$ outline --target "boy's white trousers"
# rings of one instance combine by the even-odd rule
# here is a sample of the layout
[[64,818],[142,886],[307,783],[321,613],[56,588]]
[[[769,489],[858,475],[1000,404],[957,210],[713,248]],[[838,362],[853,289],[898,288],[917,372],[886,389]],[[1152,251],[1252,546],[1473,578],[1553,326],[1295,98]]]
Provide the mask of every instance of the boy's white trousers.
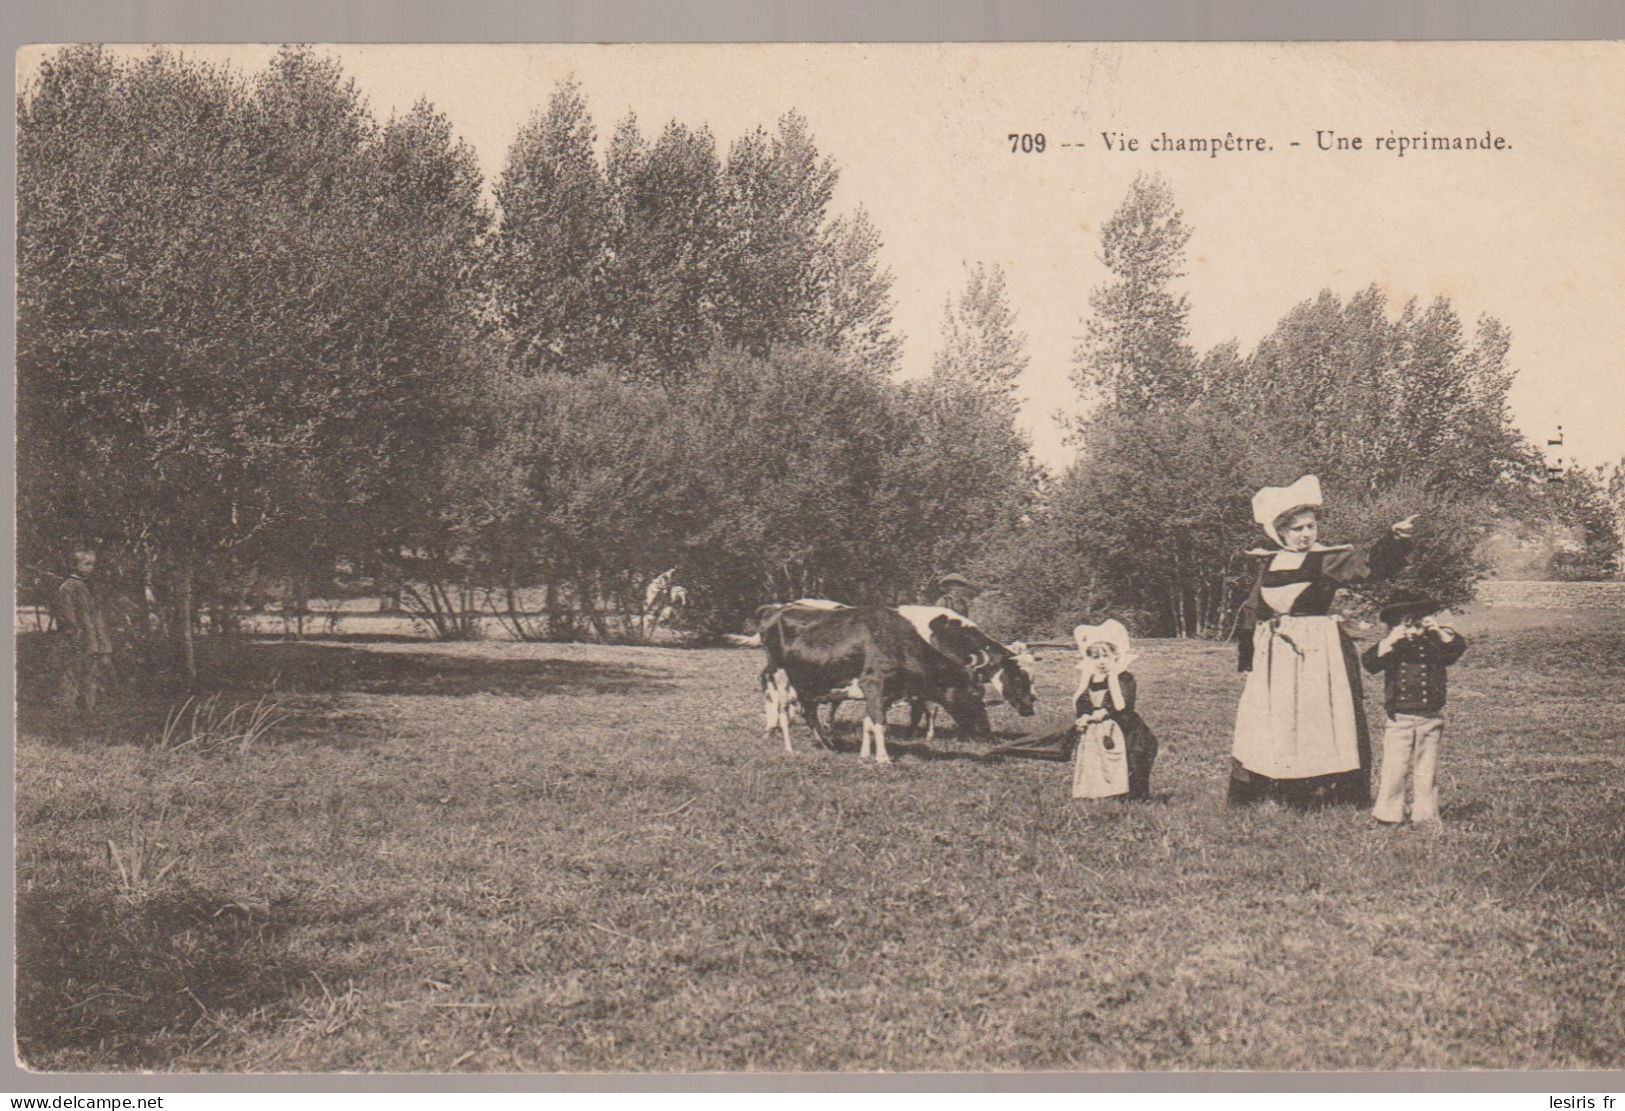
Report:
[[1372,815],[1382,822],[1402,822],[1406,816],[1407,785],[1414,796],[1409,815],[1413,822],[1439,821],[1436,774],[1438,755],[1444,727],[1442,714],[1390,713],[1383,739],[1380,783]]

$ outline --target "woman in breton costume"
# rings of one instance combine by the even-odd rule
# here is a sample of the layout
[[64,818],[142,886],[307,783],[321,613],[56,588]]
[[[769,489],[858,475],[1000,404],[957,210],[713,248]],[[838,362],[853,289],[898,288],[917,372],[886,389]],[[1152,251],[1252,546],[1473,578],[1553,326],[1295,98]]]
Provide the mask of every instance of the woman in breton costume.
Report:
[[1299,808],[1327,804],[1369,805],[1370,743],[1363,712],[1360,673],[1354,647],[1329,609],[1338,588],[1393,574],[1408,555],[1414,516],[1394,524],[1386,535],[1361,545],[1324,545],[1317,543],[1322,500],[1318,477],[1308,474],[1289,486],[1264,488],[1253,497],[1253,516],[1275,545],[1246,553],[1259,561],[1259,574],[1238,622],[1238,669],[1248,674],[1237,713],[1228,799],[1233,806],[1274,798]]

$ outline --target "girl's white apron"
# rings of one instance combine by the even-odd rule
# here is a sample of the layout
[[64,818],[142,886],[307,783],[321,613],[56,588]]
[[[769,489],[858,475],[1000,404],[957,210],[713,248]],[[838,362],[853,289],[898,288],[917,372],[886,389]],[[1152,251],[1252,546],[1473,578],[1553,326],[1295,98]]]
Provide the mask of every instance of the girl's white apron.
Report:
[[[1125,739],[1117,723],[1108,718],[1087,725],[1080,737],[1076,752],[1072,797],[1092,799],[1126,795],[1129,791]],[[1089,692],[1092,706],[1097,709],[1104,705],[1108,690],[1093,690]]]

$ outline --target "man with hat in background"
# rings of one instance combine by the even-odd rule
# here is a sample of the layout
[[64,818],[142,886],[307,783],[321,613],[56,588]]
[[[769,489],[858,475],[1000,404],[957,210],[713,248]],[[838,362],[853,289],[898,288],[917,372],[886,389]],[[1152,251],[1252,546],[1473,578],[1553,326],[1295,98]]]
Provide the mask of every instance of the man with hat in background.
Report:
[[1372,815],[1381,825],[1400,825],[1406,818],[1407,780],[1414,794],[1409,816],[1414,823],[1439,821],[1436,779],[1438,751],[1444,727],[1443,712],[1446,699],[1446,669],[1465,653],[1467,639],[1437,619],[1438,603],[1423,596],[1400,591],[1379,612],[1380,619],[1391,628],[1387,634],[1363,653],[1362,661],[1367,672],[1385,674],[1384,704],[1387,715],[1380,783]]
[[937,587],[942,593],[932,604],[938,607],[947,609],[969,618],[969,609],[979,589],[965,577],[957,573],[949,573],[937,580]]
[[80,706],[89,713],[95,710],[99,694],[111,686],[113,677],[112,642],[93,578],[98,556],[93,549],[81,546],[72,552],[74,568],[59,588],[52,607],[58,630],[57,663],[59,673],[56,700],[59,707],[70,710]]

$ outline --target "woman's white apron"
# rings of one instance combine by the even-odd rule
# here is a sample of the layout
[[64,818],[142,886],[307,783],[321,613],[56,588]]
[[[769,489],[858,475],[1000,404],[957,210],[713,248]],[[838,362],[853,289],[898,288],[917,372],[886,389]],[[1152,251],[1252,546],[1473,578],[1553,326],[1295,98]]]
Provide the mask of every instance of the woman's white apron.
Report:
[[1237,712],[1233,756],[1248,771],[1274,779],[1300,779],[1353,771],[1359,768],[1358,726],[1339,623],[1336,617],[1282,615],[1255,626],[1253,662]]

